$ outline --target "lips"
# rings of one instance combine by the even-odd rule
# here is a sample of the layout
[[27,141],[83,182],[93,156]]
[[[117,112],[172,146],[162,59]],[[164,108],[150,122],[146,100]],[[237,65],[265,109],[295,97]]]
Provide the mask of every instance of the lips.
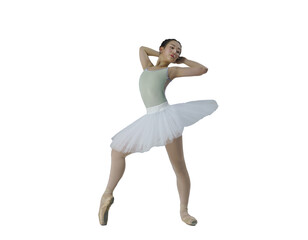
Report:
[[170,55],[173,59],[175,56],[171,54],[172,55]]

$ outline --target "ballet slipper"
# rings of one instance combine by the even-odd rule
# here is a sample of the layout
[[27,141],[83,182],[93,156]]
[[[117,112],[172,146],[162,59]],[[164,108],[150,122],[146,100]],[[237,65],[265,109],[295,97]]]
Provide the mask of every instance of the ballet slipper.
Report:
[[189,225],[194,226],[197,224],[197,220],[193,217],[189,215],[187,211],[188,211],[187,207],[181,205],[181,209],[180,213],[182,221]]
[[99,221],[101,225],[107,225],[108,219],[108,214],[110,206],[112,205],[114,201],[114,197],[111,195],[103,195],[101,199],[99,211],[98,217],[99,215]]
[[182,221],[191,226],[195,226],[197,224],[197,220],[193,217],[188,214],[187,215],[181,216]]

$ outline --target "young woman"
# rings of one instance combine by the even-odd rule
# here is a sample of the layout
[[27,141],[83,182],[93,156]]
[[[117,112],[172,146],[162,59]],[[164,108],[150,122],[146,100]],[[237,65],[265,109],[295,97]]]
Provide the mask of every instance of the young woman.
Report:
[[[197,220],[188,213],[188,204],[190,189],[190,180],[184,159],[182,141],[182,135],[184,127],[192,125],[204,117],[214,112],[218,106],[215,100],[201,100],[169,105],[165,95],[165,90],[169,83],[178,77],[193,76],[198,76],[206,73],[209,70],[201,64],[180,56],[182,48],[180,42],[175,39],[166,39],[161,45],[158,52],[152,49],[145,47],[140,47],[139,53],[141,63],[143,70],[139,80],[139,88],[147,113],[132,123],[112,137],[111,150],[111,167],[109,179],[106,189],[101,199],[99,211],[99,219],[101,225],[106,225],[108,218],[108,211],[114,200],[113,192],[119,181],[123,175],[125,168],[125,157],[134,152],[145,152],[150,150],[154,146],[165,146],[177,179],[177,184],[180,200],[180,214],[182,221],[189,225],[193,226],[197,224]],[[185,64],[189,67],[168,67],[170,63],[181,64]],[[148,56],[156,56],[158,59],[154,67]]]

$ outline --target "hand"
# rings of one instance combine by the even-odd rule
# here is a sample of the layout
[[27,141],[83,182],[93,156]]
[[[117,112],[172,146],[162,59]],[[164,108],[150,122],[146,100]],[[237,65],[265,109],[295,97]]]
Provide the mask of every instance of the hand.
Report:
[[185,63],[183,62],[187,59],[184,57],[180,57],[174,62],[177,64]]

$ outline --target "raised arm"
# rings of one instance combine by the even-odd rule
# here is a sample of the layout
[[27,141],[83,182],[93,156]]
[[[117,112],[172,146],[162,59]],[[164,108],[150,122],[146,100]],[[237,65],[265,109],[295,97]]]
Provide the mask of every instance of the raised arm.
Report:
[[154,66],[152,62],[150,61],[149,56],[154,56],[158,57],[159,56],[159,52],[147,47],[141,46],[139,50],[139,55],[141,64],[143,69],[145,69],[149,67]]
[[178,77],[193,76],[199,76],[206,73],[208,70],[208,68],[201,64],[197,62],[190,60],[189,60],[184,57],[181,57],[175,62],[179,64],[182,63],[183,63],[190,67],[172,67],[169,71],[169,76],[171,80]]

